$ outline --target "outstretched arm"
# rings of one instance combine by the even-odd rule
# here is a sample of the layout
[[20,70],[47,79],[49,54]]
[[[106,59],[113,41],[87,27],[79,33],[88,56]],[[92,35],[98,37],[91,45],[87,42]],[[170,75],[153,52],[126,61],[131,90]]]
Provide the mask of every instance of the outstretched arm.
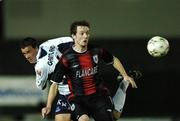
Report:
[[124,68],[122,64],[118,58],[114,56],[113,59],[113,64],[114,68],[118,70],[121,75],[123,76],[124,80],[128,81],[132,86],[133,88],[137,88],[137,86],[133,78],[129,76],[128,75]]
[[50,88],[47,101],[46,107],[42,108],[41,114],[42,112],[42,117],[45,118],[45,116],[49,114],[51,110],[52,104],[56,96],[57,92],[58,85],[56,83],[52,83],[50,87]]

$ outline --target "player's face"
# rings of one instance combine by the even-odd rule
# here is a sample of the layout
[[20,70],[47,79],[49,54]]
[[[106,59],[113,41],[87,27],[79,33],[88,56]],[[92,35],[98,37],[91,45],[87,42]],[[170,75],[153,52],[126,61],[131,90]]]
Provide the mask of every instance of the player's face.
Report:
[[77,44],[79,46],[83,47],[87,46],[89,39],[90,34],[89,33],[90,29],[89,31],[89,27],[85,26],[78,26],[77,29],[77,31],[75,35],[73,35],[73,40],[74,38],[75,44]]
[[27,62],[33,63],[31,64],[36,63],[36,62],[37,48],[33,48],[32,46],[28,46],[24,48],[21,48],[21,51],[24,56],[26,59],[27,60],[29,61]]

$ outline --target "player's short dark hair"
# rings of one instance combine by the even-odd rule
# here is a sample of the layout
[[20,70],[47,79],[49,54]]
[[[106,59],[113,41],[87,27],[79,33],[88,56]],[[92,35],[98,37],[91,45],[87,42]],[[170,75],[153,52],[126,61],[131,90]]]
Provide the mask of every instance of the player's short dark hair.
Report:
[[30,37],[26,37],[28,38],[25,38],[21,41],[20,46],[22,48],[24,48],[28,46],[32,46],[34,48],[38,47],[38,41],[34,38]]
[[71,24],[70,30],[71,34],[70,32],[71,36],[72,34],[76,34],[77,30],[77,26],[88,26],[86,27],[90,28],[90,25],[87,21],[83,20],[81,21],[76,21]]

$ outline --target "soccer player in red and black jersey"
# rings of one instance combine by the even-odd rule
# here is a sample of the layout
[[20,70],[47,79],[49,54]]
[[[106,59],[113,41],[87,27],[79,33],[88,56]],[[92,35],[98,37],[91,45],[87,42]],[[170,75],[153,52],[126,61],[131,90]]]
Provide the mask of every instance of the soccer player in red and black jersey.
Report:
[[71,104],[74,116],[80,121],[89,121],[89,116],[91,116],[97,121],[113,121],[112,114],[113,108],[111,100],[107,95],[102,94],[102,90],[101,92],[99,86],[101,79],[99,72],[99,61],[102,60],[108,64],[112,64],[119,72],[128,83],[130,83],[133,88],[137,87],[134,81],[126,72],[124,68],[119,59],[114,56],[104,49],[90,45],[88,43],[90,35],[90,27],[88,22],[84,21],[78,21],[71,24],[71,34],[74,41],[74,45],[65,52],[60,59],[56,66],[54,73],[52,77],[52,81],[56,84],[60,83],[64,75],[69,79],[68,83],[71,93],[68,98]]

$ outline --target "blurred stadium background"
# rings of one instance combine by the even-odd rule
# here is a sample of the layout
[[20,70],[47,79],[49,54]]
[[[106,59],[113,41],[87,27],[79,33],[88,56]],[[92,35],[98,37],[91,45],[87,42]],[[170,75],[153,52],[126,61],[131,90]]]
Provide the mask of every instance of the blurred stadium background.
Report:
[[[180,57],[179,59],[180,51],[180,0],[134,0],[99,0],[95,1],[89,0],[19,0],[0,0],[0,84],[0,121],[39,121],[43,120],[40,115],[40,110],[44,102],[46,101],[47,91],[43,92],[36,89],[34,79],[34,71],[32,66],[26,62],[20,52],[19,45],[19,41],[28,36],[30,36],[38,39],[42,42],[48,39],[64,36],[69,36],[69,27],[72,22],[76,20],[86,20],[90,22],[91,26],[91,42],[98,44],[106,48],[120,58],[127,71],[134,69],[142,71],[143,76],[139,81],[137,79],[138,89],[133,89],[129,88],[126,103],[121,121],[180,121],[180,102],[179,89]],[[168,39],[170,43],[170,50],[167,56],[160,58],[153,58],[147,53],[146,46],[147,42],[151,37],[157,35],[162,36]],[[105,79],[106,77],[108,87],[114,92],[117,86],[116,79],[116,73],[112,73],[113,69],[107,65],[102,72]]]

